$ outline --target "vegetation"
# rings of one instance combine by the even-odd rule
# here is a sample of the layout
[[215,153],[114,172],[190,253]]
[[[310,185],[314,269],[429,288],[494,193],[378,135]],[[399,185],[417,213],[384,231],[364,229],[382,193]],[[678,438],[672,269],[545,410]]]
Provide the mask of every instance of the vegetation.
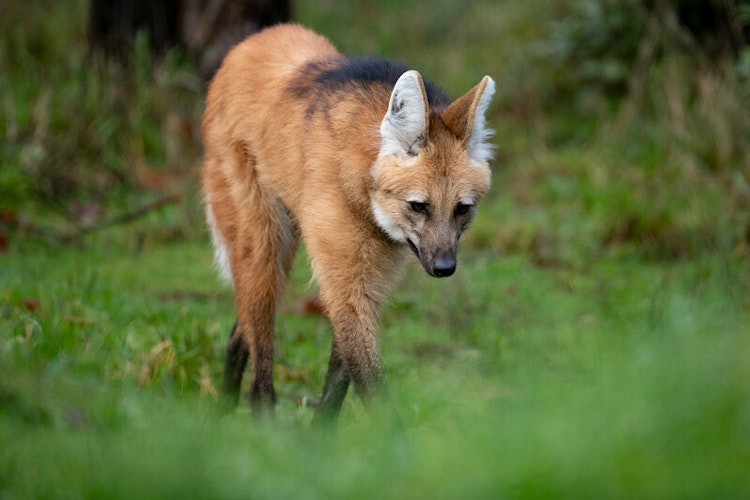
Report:
[[[490,114],[499,148],[492,189],[462,244],[457,274],[449,280],[432,280],[412,261],[383,312],[381,334],[387,374],[405,430],[398,435],[367,415],[355,397],[350,397],[334,433],[311,428],[311,403],[322,387],[330,341],[329,325],[309,304],[314,288],[301,251],[278,322],[276,379],[280,401],[274,422],[253,420],[245,404],[229,416],[216,410],[224,347],[234,315],[231,293],[216,278],[198,199],[199,127],[204,88],[189,59],[176,50],[153,60],[142,39],[128,68],[95,59],[85,44],[86,1],[68,0],[0,6],[0,95],[0,454],[0,498],[307,497],[748,497],[750,489],[750,148],[750,51],[709,53],[672,8],[689,2],[596,1],[462,2],[297,1],[295,18],[329,36],[346,54],[375,53],[404,59],[456,96],[486,73],[496,78],[500,91]],[[746,3],[736,2],[740,29],[748,23]]]

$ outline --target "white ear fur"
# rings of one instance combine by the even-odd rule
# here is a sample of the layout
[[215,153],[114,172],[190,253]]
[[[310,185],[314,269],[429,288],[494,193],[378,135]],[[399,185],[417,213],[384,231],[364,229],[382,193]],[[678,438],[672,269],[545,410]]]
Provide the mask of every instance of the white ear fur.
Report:
[[380,152],[380,156],[401,153],[405,153],[411,156],[416,155],[416,148],[421,146],[425,139],[427,124],[427,105],[425,92],[421,77],[418,72],[411,70],[401,75],[397,81],[391,95],[388,110],[381,124],[380,130],[382,142]]
[[487,82],[477,105],[471,130],[471,134],[468,143],[468,152],[471,159],[479,161],[490,161],[494,156],[494,146],[486,141],[494,134],[494,130],[487,128],[485,115],[496,89],[495,82],[491,77],[487,76]]

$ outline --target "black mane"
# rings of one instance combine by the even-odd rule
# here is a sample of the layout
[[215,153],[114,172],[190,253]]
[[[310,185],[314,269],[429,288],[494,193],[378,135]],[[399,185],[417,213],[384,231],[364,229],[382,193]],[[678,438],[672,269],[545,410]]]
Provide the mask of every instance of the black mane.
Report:
[[[411,69],[405,64],[380,57],[372,56],[362,56],[360,57],[342,58],[335,66],[326,68],[315,77],[315,82],[324,88],[334,91],[346,86],[374,83],[380,83],[392,88],[403,73]],[[442,89],[430,81],[424,80],[425,89],[430,106],[444,107],[450,104],[451,100]]]

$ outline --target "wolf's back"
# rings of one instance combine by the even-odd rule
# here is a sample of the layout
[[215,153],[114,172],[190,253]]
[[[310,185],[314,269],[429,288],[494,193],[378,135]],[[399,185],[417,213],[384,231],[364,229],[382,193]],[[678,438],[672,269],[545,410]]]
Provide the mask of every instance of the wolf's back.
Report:
[[[341,55],[328,39],[306,28],[296,24],[281,24],[263,30],[250,36],[233,48],[226,56],[219,70],[212,81],[211,86],[231,86],[231,82],[242,86],[252,85],[254,81],[267,85],[290,78],[294,72],[309,61],[341,57]],[[225,74],[231,72],[231,76]]]
[[283,24],[266,29],[247,38],[230,51],[210,84],[203,123],[205,144],[208,150],[216,144],[225,144],[241,138],[244,142],[252,142],[263,135],[265,129],[278,129],[283,123],[288,123],[295,113],[290,107],[291,103],[285,92],[291,81],[305,65],[312,61],[343,58],[336,48],[324,37],[297,24]]
[[264,30],[247,38],[232,50],[227,56],[216,78],[220,78],[222,70],[233,67],[235,72],[238,67],[255,76],[269,80],[282,80],[290,78],[293,73],[306,63],[315,60],[327,59],[341,56],[335,47],[324,37],[308,29],[296,24],[282,24]]

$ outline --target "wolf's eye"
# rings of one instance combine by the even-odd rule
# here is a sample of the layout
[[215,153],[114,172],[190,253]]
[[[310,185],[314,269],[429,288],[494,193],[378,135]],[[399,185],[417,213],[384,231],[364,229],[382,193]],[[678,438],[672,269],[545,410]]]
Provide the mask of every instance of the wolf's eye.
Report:
[[428,211],[427,212],[427,207],[426,203],[418,201],[411,201],[410,204],[410,208],[415,212],[426,215]]
[[457,216],[461,216],[466,215],[469,211],[471,209],[472,205],[463,203],[458,203],[455,208],[454,211],[454,215]]

